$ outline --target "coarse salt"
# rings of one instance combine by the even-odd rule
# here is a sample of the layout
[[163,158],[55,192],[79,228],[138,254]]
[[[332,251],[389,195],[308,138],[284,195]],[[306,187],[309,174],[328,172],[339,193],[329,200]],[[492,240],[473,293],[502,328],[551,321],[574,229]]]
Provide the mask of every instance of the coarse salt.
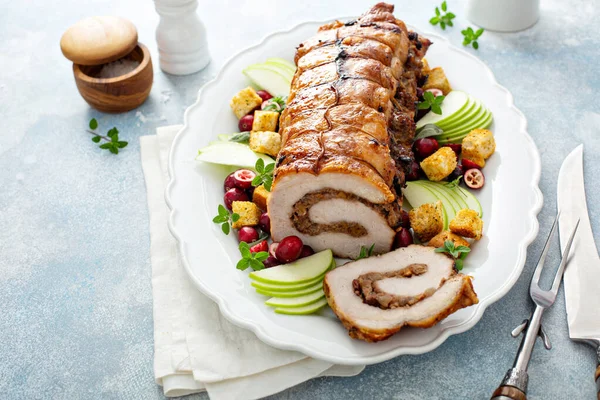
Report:
[[128,59],[120,59],[107,64],[103,65],[97,77],[105,79],[118,77],[126,74],[134,70],[140,65],[139,61]]

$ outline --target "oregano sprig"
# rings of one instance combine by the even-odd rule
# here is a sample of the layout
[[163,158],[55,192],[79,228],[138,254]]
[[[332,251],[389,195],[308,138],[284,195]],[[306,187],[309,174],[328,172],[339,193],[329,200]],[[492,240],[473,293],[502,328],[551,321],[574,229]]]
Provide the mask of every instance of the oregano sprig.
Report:
[[373,255],[373,252],[375,244],[372,244],[370,247],[362,246],[361,247],[359,255],[355,260],[359,260],[365,258],[367,258]]
[[442,95],[436,96],[432,93],[426,90],[423,94],[423,101],[418,103],[417,108],[421,110],[425,110],[429,109],[436,114],[441,115],[442,111],[441,106],[445,98],[446,97]]
[[240,217],[237,213],[231,213],[222,205],[218,205],[218,215],[213,218],[213,222],[216,223],[221,224],[221,228],[224,234],[228,235],[231,228],[231,224],[237,222]]
[[99,144],[99,148],[108,150],[114,154],[118,154],[119,150],[127,146],[128,142],[119,140],[119,133],[118,128],[114,127],[108,131],[106,136],[101,135],[94,131],[98,128],[98,123],[96,119],[92,118],[89,123],[89,130],[85,130],[94,136],[90,139],[95,143],[99,143],[102,139],[107,142],[100,145]]
[[446,29],[446,25],[452,27],[453,25],[452,19],[456,18],[454,13],[447,12],[447,4],[445,0],[441,5],[441,9],[444,13],[440,12],[440,8],[438,7],[435,8],[435,16],[431,18],[429,22],[433,25],[437,25],[439,23],[440,27],[444,30]]
[[460,32],[464,35],[463,45],[467,47],[470,43],[471,44],[473,48],[477,50],[479,46],[477,41],[479,37],[483,34],[484,30],[485,29],[481,28],[476,31],[473,30],[473,28],[469,27],[468,28]]
[[252,181],[251,184],[256,187],[263,184],[266,190],[270,192],[273,180],[273,173],[275,165],[273,162],[265,166],[264,160],[260,157],[255,164],[256,175]]
[[268,258],[269,254],[268,252],[264,251],[253,253],[250,251],[250,247],[248,243],[244,242],[239,242],[239,249],[242,256],[242,259],[237,263],[236,268],[240,270],[244,270],[249,267],[256,271],[261,270],[265,268],[263,262],[265,260]]
[[454,242],[450,241],[451,240],[446,240],[443,246],[435,249],[435,252],[440,253],[446,253],[452,256],[455,260],[455,265],[457,270],[463,270],[463,261],[471,250],[468,246],[455,246]]
[[463,177],[462,175],[460,176],[458,176],[455,180],[448,182],[447,182],[443,185],[449,188],[452,189],[453,189],[460,185],[460,181]]

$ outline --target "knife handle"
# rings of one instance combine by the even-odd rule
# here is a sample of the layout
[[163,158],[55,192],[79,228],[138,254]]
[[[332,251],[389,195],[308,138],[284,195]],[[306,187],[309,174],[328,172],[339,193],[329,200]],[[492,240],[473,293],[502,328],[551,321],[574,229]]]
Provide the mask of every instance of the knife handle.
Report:
[[495,390],[490,400],[527,400],[526,394],[520,390],[512,386],[502,385]]

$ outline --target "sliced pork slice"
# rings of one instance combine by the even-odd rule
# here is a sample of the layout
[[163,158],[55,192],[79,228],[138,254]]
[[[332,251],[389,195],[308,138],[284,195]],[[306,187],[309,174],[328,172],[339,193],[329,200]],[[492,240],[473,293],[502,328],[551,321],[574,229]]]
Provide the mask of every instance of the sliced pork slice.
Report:
[[417,245],[412,245],[380,256],[371,257],[348,263],[327,273],[324,280],[324,289],[329,305],[348,330],[351,337],[371,342],[385,340],[405,326],[424,328],[430,327],[457,310],[478,303],[477,296],[473,289],[470,276],[456,273],[453,260],[444,254],[435,253],[434,248]]

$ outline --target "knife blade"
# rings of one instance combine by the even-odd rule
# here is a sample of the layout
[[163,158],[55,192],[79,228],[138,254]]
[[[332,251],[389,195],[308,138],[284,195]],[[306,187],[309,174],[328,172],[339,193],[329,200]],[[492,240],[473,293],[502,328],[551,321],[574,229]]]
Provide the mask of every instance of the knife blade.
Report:
[[600,261],[594,240],[588,213],[584,187],[583,164],[583,145],[580,145],[567,156],[560,169],[558,183],[558,208],[561,214],[559,222],[559,232],[562,251],[577,220],[581,221],[574,242],[568,266],[565,272],[564,280],[569,332],[571,338],[575,340],[592,339],[600,339]]
[[595,347],[597,356],[597,365],[594,377],[596,381],[597,395],[600,400],[600,261],[594,239],[588,214],[584,183],[583,166],[583,145],[579,145],[564,160],[559,173],[557,198],[558,206],[561,216],[559,222],[559,234],[561,246],[563,250],[568,240],[568,235],[578,219],[581,219],[578,231],[573,243],[573,249],[564,277],[564,282],[569,335],[572,340],[583,341]]

